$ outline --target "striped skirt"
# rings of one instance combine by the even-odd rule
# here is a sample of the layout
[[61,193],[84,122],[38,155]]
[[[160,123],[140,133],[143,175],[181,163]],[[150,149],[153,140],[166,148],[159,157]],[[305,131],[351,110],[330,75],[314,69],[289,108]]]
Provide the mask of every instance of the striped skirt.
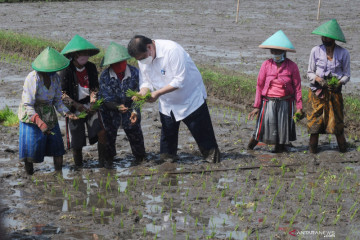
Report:
[[44,135],[37,125],[29,123],[20,122],[19,141],[19,159],[23,162],[26,158],[28,162],[39,163],[44,161],[44,156],[61,156],[65,154],[64,145],[60,129],[58,124],[51,130],[55,135]]
[[294,102],[286,100],[270,100],[264,99],[261,106],[259,116],[256,123],[256,128],[254,134],[254,138],[258,141],[263,142],[267,144],[286,144],[290,142],[296,140],[296,135],[295,124],[292,118],[295,112],[294,109]]

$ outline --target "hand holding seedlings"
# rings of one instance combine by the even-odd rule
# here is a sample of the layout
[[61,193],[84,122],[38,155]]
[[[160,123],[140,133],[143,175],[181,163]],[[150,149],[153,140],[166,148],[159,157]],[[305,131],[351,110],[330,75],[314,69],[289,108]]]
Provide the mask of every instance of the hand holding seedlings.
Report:
[[74,113],[68,112],[65,114],[65,118],[66,117],[72,120],[77,120],[78,118]]
[[88,108],[84,107],[81,103],[82,108],[77,108],[78,112],[79,111],[82,109],[83,109],[77,117],[80,118],[85,118],[88,114],[92,114],[96,112],[100,107],[101,105],[104,101],[103,99],[98,99],[100,100],[97,100],[92,104],[90,108]]
[[296,123],[304,118],[305,116],[304,111],[303,113],[302,109],[300,109],[296,111],[293,117],[294,122]]
[[337,77],[333,76],[328,82],[328,87],[329,91],[338,92],[338,90],[340,90],[342,84],[341,83],[338,79]]
[[130,98],[134,101],[133,104],[133,108],[137,108],[141,109],[144,104],[152,98],[152,94],[149,89],[145,94],[143,91],[137,92],[130,89],[128,91],[127,89],[126,96],[128,97],[132,97]]

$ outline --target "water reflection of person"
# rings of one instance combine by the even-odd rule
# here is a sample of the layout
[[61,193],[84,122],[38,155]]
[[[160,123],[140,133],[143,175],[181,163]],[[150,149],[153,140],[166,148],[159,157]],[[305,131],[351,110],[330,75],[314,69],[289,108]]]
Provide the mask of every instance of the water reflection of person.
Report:
[[[7,237],[7,232],[5,231],[5,227],[3,225],[3,218],[1,216],[4,210],[1,201],[0,204],[0,240],[5,240],[9,239]],[[2,197],[2,193],[0,189],[0,200],[3,199]]]
[[69,43],[64,48],[61,53],[71,60],[69,67],[60,72],[61,82],[63,93],[63,100],[67,107],[74,113],[79,114],[84,111],[88,114],[86,117],[75,120],[67,119],[67,142],[68,148],[72,148],[74,161],[76,166],[82,166],[83,164],[82,148],[86,145],[86,141],[85,124],[87,128],[87,134],[90,144],[98,143],[99,166],[103,168],[106,157],[106,139],[105,132],[99,118],[99,112],[91,110],[91,106],[97,101],[97,92],[99,87],[98,78],[98,73],[95,64],[88,61],[89,57],[99,53],[99,49],[85,39],[76,34]]
[[33,163],[39,163],[44,161],[44,156],[53,156],[55,170],[60,171],[62,168],[64,149],[64,145],[61,134],[55,109],[61,114],[70,118],[76,118],[63,103],[61,99],[61,90],[60,79],[56,72],[65,68],[69,65],[69,60],[53,49],[48,47],[38,55],[32,64],[33,71],[29,73],[25,80],[23,88],[22,99],[19,107],[19,111],[18,115],[20,123],[19,138],[19,156],[20,160],[25,162],[25,169],[28,174],[34,174]]
[[296,137],[295,124],[293,119],[295,104],[296,104],[297,113],[303,115],[302,108],[301,79],[297,65],[292,61],[286,57],[286,52],[295,52],[293,45],[284,33],[280,30],[274,34],[259,46],[261,48],[270,49],[270,53],[272,54],[272,58],[265,61],[261,67],[258,75],[256,93],[254,106],[254,110],[248,114],[248,118],[252,120],[257,115],[256,129],[248,144],[248,149],[253,149],[259,141],[269,144],[274,144],[275,148],[272,152],[280,152],[285,151],[285,144],[291,141],[295,141]]
[[138,60],[140,71],[140,89],[139,94],[145,96],[148,91],[153,90],[149,102],[154,102],[159,98],[159,107],[160,117],[162,125],[160,147],[160,158],[163,160],[175,160],[177,154],[179,126],[181,121],[185,123],[196,141],[203,156],[208,160],[212,162],[220,162],[220,154],[211,121],[206,101],[207,93],[201,75],[199,71],[187,52],[178,43],[168,40],[152,40],[144,36],[136,35],[129,41],[128,48],[129,54]]
[[[320,35],[323,44],[314,47],[311,51],[307,75],[310,82],[309,101],[311,108],[311,112],[307,115],[308,123],[308,129],[310,136],[309,149],[312,154],[317,152],[319,134],[335,134],[340,152],[346,152],[346,141],[344,133],[344,122],[342,90],[342,85],[345,85],[350,79],[350,56],[348,51],[335,43],[335,40],[346,42],[343,32],[335,19],[333,19],[320,26],[311,33]],[[328,84],[328,81],[334,77],[338,79],[338,84]]]
[[139,91],[139,70],[136,68],[127,64],[127,59],[131,58],[126,48],[116,43],[112,42],[107,49],[104,58],[102,62],[102,66],[111,65],[101,73],[99,83],[100,87],[99,96],[104,99],[104,104],[101,106],[100,111],[106,132],[107,139],[108,155],[107,166],[110,167],[114,156],[116,155],[116,151],[115,144],[118,130],[120,126],[123,128],[130,144],[132,152],[135,158],[135,163],[138,164],[142,162],[145,158],[145,154],[144,139],[141,127],[141,116],[139,108],[133,108],[133,100],[125,95],[128,90]]

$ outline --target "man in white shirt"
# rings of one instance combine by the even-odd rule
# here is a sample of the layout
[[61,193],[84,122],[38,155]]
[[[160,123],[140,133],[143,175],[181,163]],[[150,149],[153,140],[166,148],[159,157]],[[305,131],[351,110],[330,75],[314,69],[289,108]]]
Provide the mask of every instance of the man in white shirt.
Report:
[[199,71],[187,52],[178,43],[168,40],[152,40],[144,36],[136,35],[130,41],[128,45],[128,51],[130,55],[138,60],[140,71],[140,94],[144,95],[150,90],[152,91],[149,102],[154,102],[159,98],[159,108],[162,125],[160,148],[160,155],[161,159],[170,158],[175,159],[177,153],[179,125],[181,120],[185,123],[196,141],[203,156],[209,161],[216,162],[220,162],[220,152],[218,148],[207,105],[205,100],[207,96],[206,91],[201,75]]

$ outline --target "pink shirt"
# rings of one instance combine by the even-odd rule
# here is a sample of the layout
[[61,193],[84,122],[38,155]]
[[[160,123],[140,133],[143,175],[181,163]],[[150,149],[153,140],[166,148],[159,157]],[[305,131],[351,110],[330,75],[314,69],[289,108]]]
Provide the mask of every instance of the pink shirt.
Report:
[[301,79],[297,65],[289,59],[287,57],[282,64],[279,69],[275,62],[271,59],[265,61],[262,65],[260,69],[257,81],[256,93],[254,107],[259,109],[261,105],[262,96],[268,96],[268,93],[271,83],[274,79],[278,79],[283,85],[285,92],[285,96],[292,95],[295,97],[291,99],[296,101],[296,109],[302,109]]
[[286,96],[286,94],[283,83],[277,79],[273,79],[270,83],[269,89],[267,95],[268,97],[272,97],[279,98]]

